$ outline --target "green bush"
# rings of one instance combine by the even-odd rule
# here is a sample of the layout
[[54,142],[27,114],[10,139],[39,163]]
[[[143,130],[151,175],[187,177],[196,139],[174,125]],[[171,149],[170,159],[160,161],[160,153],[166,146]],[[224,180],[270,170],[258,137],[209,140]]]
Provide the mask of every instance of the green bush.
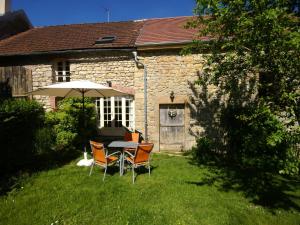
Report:
[[36,131],[35,135],[34,144],[35,150],[38,155],[46,154],[54,150],[55,140],[55,134],[53,128],[48,126],[44,126]]
[[[82,110],[82,100],[79,98],[68,98],[63,100],[59,103],[58,110],[53,112],[46,113],[46,123],[48,127],[53,127],[55,135],[55,149],[59,151],[67,149],[71,150],[75,148],[80,148],[81,150],[85,142],[85,145],[88,139],[96,135],[96,121],[95,106],[92,99],[88,98],[85,98],[85,111],[84,116]],[[83,121],[83,116],[86,118]]]
[[298,175],[300,164],[299,144],[300,136],[300,129],[288,129],[283,122],[276,115],[272,113],[268,106],[264,105],[253,105],[242,107],[228,107],[222,112],[221,121],[222,130],[225,131],[223,146],[219,146],[215,139],[211,137],[202,137],[197,140],[197,144],[192,150],[194,159],[201,163],[208,163],[212,161],[220,163],[226,163],[232,166],[237,166],[244,169],[254,169],[259,171],[285,174],[290,175]]
[[192,152],[193,158],[199,162],[204,163],[202,162],[207,162],[212,159],[214,158],[213,149],[214,149],[213,147],[214,143],[213,142],[210,138],[206,137],[202,137],[197,139],[197,143],[195,147],[192,148]]
[[291,129],[287,138],[290,147],[287,152],[286,158],[285,160],[281,160],[281,170],[278,172],[282,174],[293,175],[298,175],[300,171],[300,128],[299,126],[295,129]]
[[37,130],[43,126],[44,118],[44,110],[42,106],[35,101],[21,100],[4,100],[0,105],[0,153],[1,155],[0,160],[0,164],[1,170],[5,171],[10,170],[8,171],[14,170],[18,168],[22,168],[26,164],[30,163],[36,153],[34,145],[34,141]]
[[253,168],[273,172],[284,171],[289,174],[297,174],[299,171],[299,158],[291,157],[291,153],[295,147],[290,140],[291,140],[292,136],[282,122],[271,111],[268,106],[263,105],[259,106],[252,106],[241,108],[232,108],[227,111],[225,115],[226,118],[225,123],[226,129],[228,132],[227,141],[228,157],[232,160],[244,167]]

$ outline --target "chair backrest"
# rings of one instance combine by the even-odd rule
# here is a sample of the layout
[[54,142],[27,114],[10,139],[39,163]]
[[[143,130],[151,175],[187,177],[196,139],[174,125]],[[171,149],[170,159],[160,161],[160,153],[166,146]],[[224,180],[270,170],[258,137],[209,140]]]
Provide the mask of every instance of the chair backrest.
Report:
[[127,141],[131,141],[132,138],[131,133],[127,132],[126,132],[124,136],[124,140]]
[[132,138],[132,142],[137,142],[138,144],[139,140],[139,133],[133,133],[131,134]]
[[95,162],[106,163],[107,161],[105,153],[104,145],[101,143],[96,142],[94,141],[90,141],[90,144]]
[[126,132],[124,136],[124,139],[125,141],[136,142],[138,143],[139,141],[139,133],[134,133]]
[[134,163],[140,163],[145,162],[149,160],[150,154],[153,148],[154,144],[152,143],[141,143],[143,144],[139,144],[136,151],[134,158]]

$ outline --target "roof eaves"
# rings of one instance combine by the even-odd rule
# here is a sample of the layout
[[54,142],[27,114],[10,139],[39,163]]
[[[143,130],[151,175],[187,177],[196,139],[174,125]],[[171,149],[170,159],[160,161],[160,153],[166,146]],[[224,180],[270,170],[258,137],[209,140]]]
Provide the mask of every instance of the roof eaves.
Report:
[[155,42],[150,42],[136,43],[137,48],[138,47],[147,46],[154,46],[167,45],[182,44],[180,45],[185,44],[189,44],[193,42],[193,40],[185,40],[181,41],[171,41]]
[[62,50],[44,51],[39,51],[27,53],[16,53],[0,54],[0,57],[4,57],[23,56],[28,56],[47,55],[56,54],[75,53],[91,52],[110,51],[129,51],[136,50],[134,49],[136,48],[128,46],[130,47],[114,48],[96,48],[78,49],[68,49]]

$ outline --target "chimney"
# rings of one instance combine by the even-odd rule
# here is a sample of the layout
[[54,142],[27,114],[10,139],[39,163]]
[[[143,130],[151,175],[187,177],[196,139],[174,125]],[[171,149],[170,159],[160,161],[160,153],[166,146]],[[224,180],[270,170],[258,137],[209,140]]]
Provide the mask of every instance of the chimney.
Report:
[[6,14],[6,13],[11,11],[11,1],[9,0],[0,0],[0,16]]

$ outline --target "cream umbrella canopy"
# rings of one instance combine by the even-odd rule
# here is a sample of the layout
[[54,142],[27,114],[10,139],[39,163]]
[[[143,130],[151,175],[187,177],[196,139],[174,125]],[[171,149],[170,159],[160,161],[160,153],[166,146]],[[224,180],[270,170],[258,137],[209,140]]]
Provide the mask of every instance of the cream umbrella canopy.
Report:
[[42,87],[36,90],[29,93],[29,94],[36,95],[54,96],[65,97],[103,97],[120,96],[129,95],[125,93],[112,88],[86,80],[77,80],[79,81],[63,82],[54,84]]
[[[128,94],[106,86],[99,84],[86,80],[77,80],[79,81],[64,82],[46,86],[40,88],[36,90],[29,93],[29,95],[57,96],[60,97],[81,97],[83,105],[82,109],[83,113],[83,124],[85,128],[85,114],[84,97],[101,97],[124,96]],[[90,165],[91,161],[87,159],[86,147],[84,143],[84,159],[79,161],[77,165],[88,166]]]

